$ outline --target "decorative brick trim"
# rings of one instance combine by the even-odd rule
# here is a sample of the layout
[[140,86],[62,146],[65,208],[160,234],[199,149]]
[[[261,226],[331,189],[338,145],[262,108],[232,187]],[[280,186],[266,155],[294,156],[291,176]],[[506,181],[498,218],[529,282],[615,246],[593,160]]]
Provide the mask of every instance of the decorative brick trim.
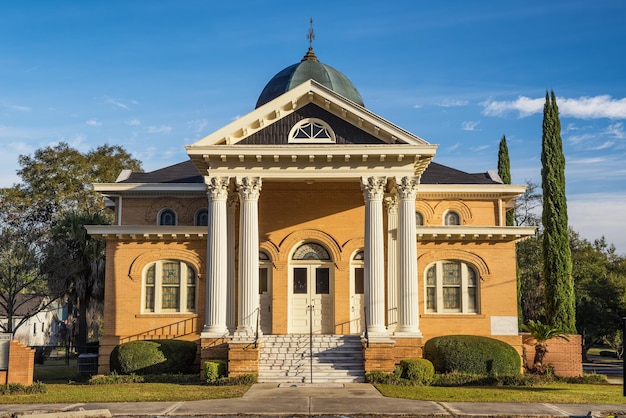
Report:
[[491,273],[487,264],[483,258],[476,254],[466,250],[450,249],[438,249],[418,253],[418,264],[423,269],[427,267],[431,263],[442,260],[456,260],[468,262],[478,269],[479,275],[482,280],[490,277]]
[[148,264],[160,260],[168,259],[184,261],[189,263],[196,269],[199,279],[203,278],[203,272],[205,272],[205,262],[199,255],[197,252],[193,251],[174,249],[156,249],[158,250],[147,251],[136,257],[131,263],[128,275],[133,281],[141,281],[143,269]]
[[289,262],[289,258],[292,251],[300,244],[306,242],[315,242],[321,244],[328,250],[331,255],[332,261],[334,261],[337,266],[342,262],[342,252],[341,247],[333,237],[323,231],[311,229],[305,229],[292,232],[288,235],[280,242],[279,247],[280,248],[278,261],[284,261]]

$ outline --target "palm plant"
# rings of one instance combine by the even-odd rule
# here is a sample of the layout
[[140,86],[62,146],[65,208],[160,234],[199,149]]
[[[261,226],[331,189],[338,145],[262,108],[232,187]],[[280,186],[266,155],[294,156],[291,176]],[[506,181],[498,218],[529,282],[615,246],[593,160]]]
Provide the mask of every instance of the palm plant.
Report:
[[539,321],[530,320],[528,324],[522,325],[522,330],[529,332],[531,336],[535,339],[535,354],[531,372],[542,374],[547,371],[547,367],[543,364],[546,353],[548,352],[547,347],[547,342],[552,339],[558,338],[569,341],[568,336],[558,328],[548,324],[544,324]]

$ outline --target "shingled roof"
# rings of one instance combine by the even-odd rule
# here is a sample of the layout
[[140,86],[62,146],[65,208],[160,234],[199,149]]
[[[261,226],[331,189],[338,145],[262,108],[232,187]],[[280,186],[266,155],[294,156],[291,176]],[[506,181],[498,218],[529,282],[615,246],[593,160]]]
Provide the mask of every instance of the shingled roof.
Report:
[[[203,183],[203,177],[192,162],[189,160],[150,172],[137,172],[131,173],[129,177],[119,183]],[[422,184],[501,184],[493,180],[489,173],[468,173],[458,170],[433,162],[431,162],[422,176],[421,181]]]

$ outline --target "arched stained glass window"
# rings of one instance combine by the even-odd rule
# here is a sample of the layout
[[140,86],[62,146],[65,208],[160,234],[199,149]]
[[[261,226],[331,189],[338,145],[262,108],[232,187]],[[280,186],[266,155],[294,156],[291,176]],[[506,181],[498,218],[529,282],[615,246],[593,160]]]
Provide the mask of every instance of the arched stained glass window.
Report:
[[293,255],[292,260],[315,260],[330,261],[331,258],[327,250],[322,246],[318,244],[314,243],[305,243],[296,249]]

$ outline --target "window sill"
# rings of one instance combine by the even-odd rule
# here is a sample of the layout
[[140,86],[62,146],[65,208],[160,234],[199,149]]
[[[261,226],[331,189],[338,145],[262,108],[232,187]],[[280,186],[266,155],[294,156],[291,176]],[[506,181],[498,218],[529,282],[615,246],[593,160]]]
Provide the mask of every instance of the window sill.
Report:
[[193,317],[199,315],[196,313],[185,312],[183,313],[176,312],[166,313],[162,313],[156,312],[158,313],[147,313],[137,314],[136,313],[135,318],[170,318],[175,317],[188,318]]
[[422,314],[419,317],[428,319],[431,318],[443,318],[441,317],[450,318],[454,318],[477,319],[482,319],[486,318],[486,314],[468,313],[428,313]]

